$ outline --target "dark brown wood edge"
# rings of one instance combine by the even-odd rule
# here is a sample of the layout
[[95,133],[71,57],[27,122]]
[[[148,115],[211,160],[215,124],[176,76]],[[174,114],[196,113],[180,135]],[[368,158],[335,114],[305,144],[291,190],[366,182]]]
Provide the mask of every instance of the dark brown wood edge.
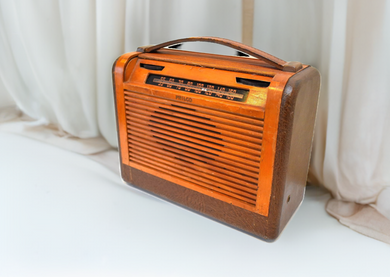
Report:
[[274,189],[271,201],[275,201],[276,208],[280,213],[277,217],[280,222],[277,233],[280,234],[294,214],[303,200],[305,189],[310,158],[319,93],[320,81],[320,76],[318,71],[313,67],[308,67],[291,77],[287,83],[284,90],[281,104],[274,169],[273,188]]
[[[173,183],[131,167],[121,164],[123,174],[122,177],[130,186],[150,194],[203,216],[262,240],[270,242],[274,239],[268,239],[266,235],[267,231],[267,218],[256,213],[227,203],[223,201],[213,198],[198,192]],[[128,171],[132,171],[131,172],[133,182],[126,181],[129,176]]]

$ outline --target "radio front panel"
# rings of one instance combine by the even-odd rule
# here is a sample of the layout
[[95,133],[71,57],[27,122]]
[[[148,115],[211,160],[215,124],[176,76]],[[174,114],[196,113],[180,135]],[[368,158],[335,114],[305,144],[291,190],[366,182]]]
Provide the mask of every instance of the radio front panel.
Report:
[[185,39],[180,41],[205,41],[219,43],[250,54],[256,59],[203,54],[161,48],[174,42],[147,47],[141,47],[135,52],[122,55],[115,63],[113,70],[122,178],[129,184],[162,198],[260,238],[273,241],[280,233],[299,205],[303,198],[309,160],[319,86],[319,74],[315,69],[297,62],[286,62],[256,49],[225,39],[202,37]]
[[[264,120],[264,106],[245,106],[247,113],[255,116],[251,117],[232,113],[235,109],[243,109],[242,104],[235,102],[245,102],[251,90],[250,86],[238,83],[233,87],[231,82],[224,84],[219,84],[182,78],[177,74],[173,76],[167,72],[170,64],[165,63],[148,62],[141,60],[135,65],[139,67],[138,73],[130,76],[131,85],[125,85],[124,98],[128,139],[128,160],[124,162],[133,167],[229,203],[252,211],[256,211],[256,203],[257,199]],[[200,105],[206,100],[216,101],[212,98],[219,98],[219,110]],[[237,74],[226,73],[232,80],[236,80]],[[216,69],[202,69],[206,75],[209,70],[215,73]],[[198,70],[192,66],[186,70]],[[250,76],[241,75],[240,80]],[[260,89],[254,92],[259,95]],[[266,87],[260,87],[266,92]],[[154,71],[161,71],[157,75]]]

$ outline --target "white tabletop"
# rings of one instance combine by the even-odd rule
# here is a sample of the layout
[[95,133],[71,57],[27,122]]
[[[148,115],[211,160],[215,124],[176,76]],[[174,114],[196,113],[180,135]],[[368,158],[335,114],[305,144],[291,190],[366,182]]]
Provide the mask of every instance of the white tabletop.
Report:
[[91,159],[44,143],[20,136],[0,132],[0,276],[203,276],[390,276],[390,246],[359,234],[343,226],[325,212],[324,207],[330,195],[318,188],[308,188],[304,202],[278,240],[273,243],[267,243],[139,191],[122,183],[118,175]]

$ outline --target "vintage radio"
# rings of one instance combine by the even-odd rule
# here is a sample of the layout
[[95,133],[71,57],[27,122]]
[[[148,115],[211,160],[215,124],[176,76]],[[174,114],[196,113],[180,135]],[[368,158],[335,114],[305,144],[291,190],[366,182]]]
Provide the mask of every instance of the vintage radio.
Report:
[[[254,48],[229,40],[210,37],[194,37],[167,42],[153,46],[139,47],[137,51],[120,56],[113,65],[113,72],[120,154],[121,174],[124,181],[140,189],[249,234],[268,241],[276,239],[303,200],[309,163],[320,83],[320,76],[315,68],[296,62],[286,62]],[[165,47],[188,41],[201,41],[226,45],[252,57],[236,57],[184,51]]]

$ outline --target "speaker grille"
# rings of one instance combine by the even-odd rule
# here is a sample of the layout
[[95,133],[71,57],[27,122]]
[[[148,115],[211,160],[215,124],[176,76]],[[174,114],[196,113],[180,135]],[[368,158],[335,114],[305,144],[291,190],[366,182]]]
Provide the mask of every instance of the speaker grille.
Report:
[[125,91],[125,100],[127,124],[129,155],[130,162],[186,181],[233,199],[255,206],[257,195],[260,157],[262,141],[263,119],[257,119],[215,110],[207,108],[129,91]]

